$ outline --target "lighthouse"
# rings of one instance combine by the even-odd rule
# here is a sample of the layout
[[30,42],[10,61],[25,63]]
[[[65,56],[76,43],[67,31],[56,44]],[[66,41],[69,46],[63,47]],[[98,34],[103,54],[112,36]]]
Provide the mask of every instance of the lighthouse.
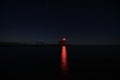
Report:
[[61,46],[66,45],[66,38],[64,37],[59,41],[59,45],[63,45]]

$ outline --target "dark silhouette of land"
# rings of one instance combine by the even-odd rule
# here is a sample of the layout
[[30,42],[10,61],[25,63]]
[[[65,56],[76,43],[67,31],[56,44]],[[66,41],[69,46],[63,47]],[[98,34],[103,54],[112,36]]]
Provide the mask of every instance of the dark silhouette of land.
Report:
[[[60,42],[56,43],[51,43],[41,42],[43,41],[39,42],[30,42],[32,43],[28,42],[30,43],[22,42],[7,42],[3,41],[5,42],[1,41],[0,44],[0,46],[10,46],[8,45],[15,46],[13,45],[20,46],[45,46],[49,45],[47,46],[51,45],[52,46],[53,45],[58,46],[56,45],[61,45]],[[65,44],[65,45],[70,46],[80,46],[78,45],[83,46],[97,46],[95,45],[100,46],[120,46],[120,44],[67,44],[69,43]]]
[[[50,45],[60,45],[58,41],[58,43],[51,43],[39,42],[26,43],[24,42],[0,42],[0,45],[24,45],[22,46],[26,45],[37,46]],[[67,44],[65,45],[69,45],[71,44]]]

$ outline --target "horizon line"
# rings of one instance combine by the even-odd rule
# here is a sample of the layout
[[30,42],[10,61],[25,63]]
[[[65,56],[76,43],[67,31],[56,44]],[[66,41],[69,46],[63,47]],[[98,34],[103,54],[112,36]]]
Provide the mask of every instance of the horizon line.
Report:
[[[38,42],[40,43],[36,42],[32,43],[18,42],[0,42],[0,45],[59,45],[59,43],[44,43]],[[66,43],[66,45],[120,45],[120,44],[112,44],[114,43],[110,44],[96,44],[98,43],[94,44],[90,44],[89,42],[89,44],[85,43],[87,44],[81,43],[82,44],[78,43],[79,44],[75,43]]]

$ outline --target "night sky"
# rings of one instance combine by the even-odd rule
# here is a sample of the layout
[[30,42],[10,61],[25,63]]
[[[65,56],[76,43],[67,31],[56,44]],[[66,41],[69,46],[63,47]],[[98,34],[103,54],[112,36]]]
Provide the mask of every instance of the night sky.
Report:
[[35,0],[31,1],[17,1],[19,0],[13,1],[10,0],[0,3],[1,8],[0,9],[0,41],[13,41],[26,42],[30,42],[43,41],[49,43],[57,43],[64,36],[68,37],[67,38],[68,43],[73,44],[120,44],[120,7],[118,2],[114,0],[93,0],[95,1],[89,0],[76,0],[78,1],[72,0],[73,1],[67,0],[54,0],[56,1],[50,0],[43,0],[35,2]]

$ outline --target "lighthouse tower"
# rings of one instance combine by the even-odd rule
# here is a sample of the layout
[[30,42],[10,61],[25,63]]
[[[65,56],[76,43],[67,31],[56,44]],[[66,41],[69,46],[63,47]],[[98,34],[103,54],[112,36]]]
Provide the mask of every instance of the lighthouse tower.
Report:
[[64,37],[59,41],[59,45],[66,45],[66,38]]

